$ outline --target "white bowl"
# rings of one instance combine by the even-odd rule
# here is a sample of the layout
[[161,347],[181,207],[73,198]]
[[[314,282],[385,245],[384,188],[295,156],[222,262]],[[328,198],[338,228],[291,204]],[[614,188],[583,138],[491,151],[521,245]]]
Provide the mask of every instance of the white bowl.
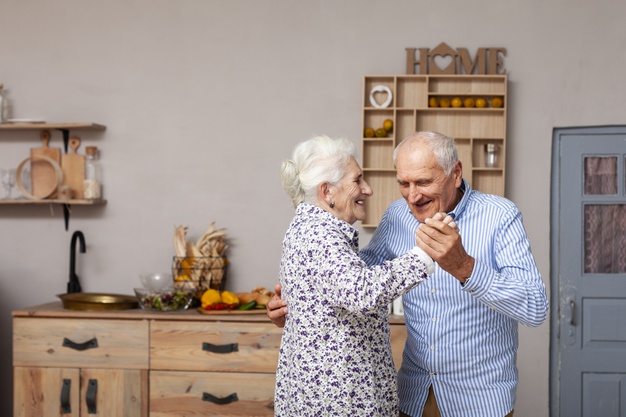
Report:
[[140,274],[140,280],[143,287],[150,290],[159,290],[173,285],[172,275],[168,273],[149,273],[147,274]]

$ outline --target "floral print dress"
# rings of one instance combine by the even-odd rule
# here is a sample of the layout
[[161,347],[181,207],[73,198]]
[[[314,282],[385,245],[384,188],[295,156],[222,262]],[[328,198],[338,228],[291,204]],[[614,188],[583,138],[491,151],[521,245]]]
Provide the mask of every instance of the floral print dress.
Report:
[[276,379],[275,402],[275,417],[337,416],[398,416],[396,373],[392,358],[389,337],[388,303],[423,281],[433,269],[433,261],[418,248],[380,266],[368,267],[358,256],[358,230],[317,206],[301,203],[284,239],[280,276],[283,297],[289,309],[282,337]]

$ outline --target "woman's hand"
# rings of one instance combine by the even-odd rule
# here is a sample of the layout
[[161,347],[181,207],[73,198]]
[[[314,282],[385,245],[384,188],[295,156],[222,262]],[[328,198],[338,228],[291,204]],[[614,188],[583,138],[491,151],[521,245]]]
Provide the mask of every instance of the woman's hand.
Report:
[[281,288],[280,284],[276,284],[275,289],[275,295],[272,296],[270,300],[266,305],[267,316],[273,324],[282,329],[285,325],[286,318],[285,317],[288,312],[288,308],[286,307],[286,303],[281,297]]

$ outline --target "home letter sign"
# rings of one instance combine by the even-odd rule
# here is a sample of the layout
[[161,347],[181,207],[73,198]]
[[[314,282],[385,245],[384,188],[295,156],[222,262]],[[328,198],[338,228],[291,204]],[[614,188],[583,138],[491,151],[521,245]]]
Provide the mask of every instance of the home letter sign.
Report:
[[419,58],[416,58],[416,48],[406,48],[407,54],[407,59],[406,74],[415,74],[415,66],[419,66],[419,74],[493,74],[506,74],[506,69],[503,68],[502,56],[506,56],[506,49],[498,47],[486,48],[479,48],[473,61],[466,47],[456,50],[450,47],[446,43],[442,43],[435,48],[431,50],[427,48],[419,48]]

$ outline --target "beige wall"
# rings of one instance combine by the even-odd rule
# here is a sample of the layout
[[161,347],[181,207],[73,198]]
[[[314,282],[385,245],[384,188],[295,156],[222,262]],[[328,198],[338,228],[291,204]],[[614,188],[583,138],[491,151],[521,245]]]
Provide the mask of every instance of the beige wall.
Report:
[[[277,279],[281,239],[293,211],[279,184],[278,167],[296,143],[318,133],[348,137],[358,143],[361,132],[362,77],[367,74],[404,74],[406,47],[434,47],[443,41],[454,48],[504,47],[509,51],[503,62],[509,76],[507,194],[521,208],[540,270],[549,283],[549,227],[551,134],[554,127],[624,123],[626,85],[623,81],[626,3],[609,0],[531,0],[514,2],[490,0],[417,1],[329,0],[302,2],[283,0],[111,0],[103,2],[76,0],[1,0],[0,46],[0,79],[10,91],[13,118],[42,118],[52,122],[95,122],[107,125],[105,133],[82,133],[83,142],[101,147],[107,205],[93,210],[73,206],[69,232],[64,231],[61,208],[0,206],[0,385],[11,386],[10,310],[49,301],[67,288],[70,234],[77,229],[85,233],[88,251],[78,255],[78,271],[84,290],[131,293],[140,272],[170,269],[174,225],[188,225],[191,237],[198,237],[212,221],[229,230],[231,262],[228,287],[245,291],[256,285],[273,286]],[[549,325],[536,329],[520,328],[520,384],[516,416],[548,417]],[[0,167],[15,166],[39,143],[37,133],[1,134]],[[11,408],[11,392],[1,391],[0,410]],[[60,146],[60,136],[54,136],[52,146]],[[364,231],[361,243],[366,243],[371,233]]]

